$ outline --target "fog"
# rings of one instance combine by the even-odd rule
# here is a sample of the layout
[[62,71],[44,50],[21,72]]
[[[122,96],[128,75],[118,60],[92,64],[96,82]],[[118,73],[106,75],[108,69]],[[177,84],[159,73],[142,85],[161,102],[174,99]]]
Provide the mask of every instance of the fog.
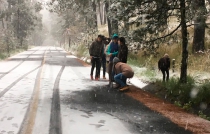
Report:
[[48,32],[46,33],[46,37],[43,43],[43,45],[57,46],[58,44],[59,43],[55,40],[53,38],[51,34],[52,21],[53,21],[50,16],[51,15],[52,15],[46,8],[45,3],[50,0],[41,0],[44,5],[44,7],[40,12],[42,15],[42,19],[43,27],[47,29]]

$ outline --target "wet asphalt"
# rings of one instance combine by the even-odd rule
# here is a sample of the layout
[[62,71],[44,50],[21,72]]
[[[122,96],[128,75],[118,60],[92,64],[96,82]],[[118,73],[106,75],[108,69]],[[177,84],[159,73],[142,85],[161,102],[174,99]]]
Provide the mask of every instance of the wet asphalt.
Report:
[[[89,75],[90,71],[90,67],[86,67],[74,56],[68,54],[63,50],[61,48],[48,46],[50,47],[40,47],[34,48],[24,53],[14,56],[8,61],[0,63],[0,68],[4,65],[9,65],[14,67],[6,68],[0,70],[1,74],[0,83],[5,82],[2,86],[0,84],[0,134],[23,134],[27,133],[40,134],[123,134],[190,134],[192,133],[173,123],[168,119],[156,112],[151,110],[138,101],[115,89],[109,89],[107,80],[95,81],[90,80]],[[16,112],[12,112],[12,111],[16,108]]]

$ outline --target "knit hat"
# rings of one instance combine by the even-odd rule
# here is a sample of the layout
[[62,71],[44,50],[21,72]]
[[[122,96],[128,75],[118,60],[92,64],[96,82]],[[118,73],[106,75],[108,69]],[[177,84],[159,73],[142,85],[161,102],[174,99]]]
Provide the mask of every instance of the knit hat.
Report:
[[115,57],[113,60],[114,65],[115,64],[119,62],[120,61],[119,58]]
[[112,37],[112,39],[118,39],[118,35],[116,34],[115,33]]

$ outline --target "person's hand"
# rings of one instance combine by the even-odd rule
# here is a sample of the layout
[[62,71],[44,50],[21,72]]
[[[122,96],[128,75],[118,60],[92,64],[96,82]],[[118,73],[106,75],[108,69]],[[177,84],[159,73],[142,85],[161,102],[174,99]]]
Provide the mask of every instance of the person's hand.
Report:
[[92,56],[90,56],[91,61],[92,60]]

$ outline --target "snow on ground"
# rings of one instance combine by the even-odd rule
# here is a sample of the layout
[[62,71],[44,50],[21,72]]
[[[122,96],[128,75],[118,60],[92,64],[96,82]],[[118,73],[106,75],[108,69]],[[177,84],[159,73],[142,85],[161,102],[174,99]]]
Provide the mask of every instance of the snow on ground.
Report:
[[[132,69],[134,70],[135,74],[133,78],[129,80],[129,83],[136,86],[137,87],[142,88],[146,87],[149,83],[152,83],[156,81],[157,80],[162,80],[162,75],[161,71],[157,70],[159,69],[157,68],[154,70],[150,70],[145,67],[139,67],[131,65]],[[195,80],[197,84],[206,82],[210,80],[210,73],[208,72],[193,72],[188,71],[188,75],[193,77]],[[171,68],[170,71],[170,78],[179,78],[181,72],[176,70],[174,73]],[[90,59],[87,57],[81,57],[80,59],[85,62],[90,63]]]

